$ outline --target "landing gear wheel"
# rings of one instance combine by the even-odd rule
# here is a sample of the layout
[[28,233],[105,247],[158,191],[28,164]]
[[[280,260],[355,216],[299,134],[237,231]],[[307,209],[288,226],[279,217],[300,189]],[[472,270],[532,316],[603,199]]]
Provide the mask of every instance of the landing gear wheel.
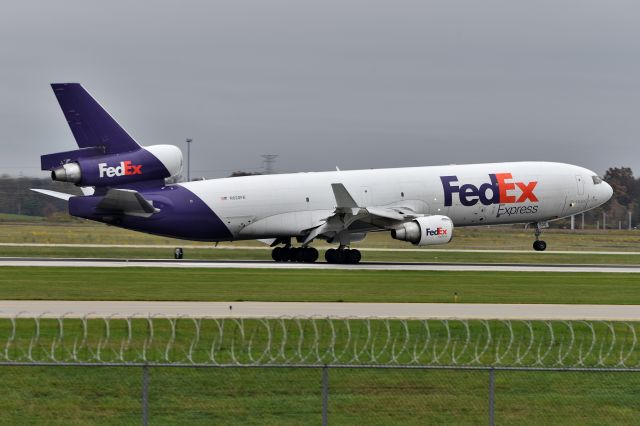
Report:
[[288,247],[275,247],[272,251],[271,256],[274,261],[279,262],[295,262],[314,263],[318,258],[319,254],[317,249],[310,247]]
[[361,255],[360,251],[355,249],[350,249],[352,250],[345,250],[345,257],[346,263],[352,264],[356,264],[360,262],[362,256]]
[[310,247],[302,248],[303,252],[303,261],[307,263],[313,263],[318,259],[319,255],[318,250],[314,248]]
[[280,253],[280,261],[283,262],[287,262],[291,260],[291,248],[289,247],[283,247]]
[[541,240],[537,240],[533,242],[533,247],[535,251],[543,251],[546,249],[547,245],[545,241]]
[[355,264],[359,263],[362,257],[360,251],[353,249],[328,249],[325,253],[325,258],[327,263],[334,264]]
[[542,234],[542,230],[549,227],[548,222],[538,222],[533,224],[535,227],[534,236],[535,234],[535,240],[533,244],[533,249],[536,251],[543,251],[546,249],[547,245],[545,241],[539,239],[540,235]]
[[346,250],[342,250],[338,249],[335,253],[335,259],[337,264],[344,264],[347,258],[346,257]]
[[282,258],[282,253],[284,249],[280,247],[275,247],[272,251],[271,255],[273,260],[277,262],[279,262],[283,261]]
[[304,249],[295,247],[291,247],[290,250],[290,261],[293,262],[298,262],[302,261],[302,257]]

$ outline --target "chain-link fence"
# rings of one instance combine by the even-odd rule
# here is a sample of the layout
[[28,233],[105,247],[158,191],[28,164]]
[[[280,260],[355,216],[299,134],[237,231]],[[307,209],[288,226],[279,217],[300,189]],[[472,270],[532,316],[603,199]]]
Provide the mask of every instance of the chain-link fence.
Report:
[[636,424],[640,414],[639,324],[614,322],[489,321],[289,318],[241,320],[206,318],[95,318],[51,317],[0,319],[0,402],[0,423],[95,424],[352,424],[365,422],[369,425],[411,424]]
[[242,425],[327,424],[335,425],[363,423],[368,425],[483,424],[616,424],[636,424],[640,415],[640,371],[602,370],[551,370],[444,367],[356,367],[352,366],[222,367],[165,366],[67,365],[56,364],[47,366],[25,365],[1,366],[0,371],[4,386],[0,390],[0,424],[42,423],[51,424],[218,424]]

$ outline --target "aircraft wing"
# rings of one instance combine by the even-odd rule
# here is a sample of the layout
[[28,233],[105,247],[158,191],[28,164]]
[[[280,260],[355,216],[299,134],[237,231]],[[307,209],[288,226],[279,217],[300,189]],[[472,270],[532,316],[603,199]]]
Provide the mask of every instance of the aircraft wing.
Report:
[[98,203],[97,208],[107,210],[112,210],[119,211],[126,215],[148,217],[159,211],[159,209],[153,207],[152,203],[145,199],[141,194],[134,190],[122,189],[109,189],[103,199]]
[[369,223],[375,228],[380,230],[387,229],[393,229],[398,225],[424,215],[416,213],[408,207],[372,206],[359,206],[351,195],[342,183],[335,183],[331,185],[336,202],[336,208],[333,215],[329,216],[315,227],[310,229],[302,245],[305,245],[309,243],[314,239],[322,235],[336,235],[342,232],[349,232],[349,227],[357,221],[364,221]]
[[417,214],[407,207],[371,206],[358,206],[353,198],[342,183],[334,183],[332,187],[336,201],[336,214],[350,214],[354,216],[368,216],[386,219],[392,221],[404,222],[422,215]]

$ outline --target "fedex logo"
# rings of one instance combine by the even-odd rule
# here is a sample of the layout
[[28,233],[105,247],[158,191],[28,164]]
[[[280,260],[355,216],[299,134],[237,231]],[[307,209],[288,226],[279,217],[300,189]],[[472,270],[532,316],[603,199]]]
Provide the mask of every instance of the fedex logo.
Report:
[[110,177],[130,175],[142,175],[142,165],[133,165],[131,161],[122,161],[119,166],[113,167],[107,166],[107,163],[98,163],[99,171],[99,178]]
[[439,227],[435,229],[427,228],[425,230],[425,235],[428,236],[446,236],[447,234],[447,229],[446,229]]
[[477,187],[471,184],[464,184],[460,186],[454,184],[458,182],[457,176],[440,176],[444,192],[444,206],[452,206],[453,193],[458,193],[460,203],[464,206],[473,206],[479,202],[486,206],[493,204],[505,204],[522,203],[527,201],[538,202],[538,199],[534,193],[534,190],[538,182],[534,181],[526,183],[522,182],[514,182],[511,173],[497,173],[495,174],[489,174],[490,182],[484,183]]

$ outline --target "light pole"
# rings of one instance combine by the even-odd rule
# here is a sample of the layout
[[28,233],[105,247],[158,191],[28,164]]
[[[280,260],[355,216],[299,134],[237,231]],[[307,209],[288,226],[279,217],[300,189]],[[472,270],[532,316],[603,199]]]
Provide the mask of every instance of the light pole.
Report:
[[186,140],[187,146],[187,181],[190,181],[190,147],[192,140],[191,138],[187,138]]
[[264,164],[265,174],[269,175],[274,173],[273,163],[274,164],[275,163],[275,159],[279,156],[278,155],[270,154],[266,154],[264,155],[260,155],[262,156],[264,160]]

